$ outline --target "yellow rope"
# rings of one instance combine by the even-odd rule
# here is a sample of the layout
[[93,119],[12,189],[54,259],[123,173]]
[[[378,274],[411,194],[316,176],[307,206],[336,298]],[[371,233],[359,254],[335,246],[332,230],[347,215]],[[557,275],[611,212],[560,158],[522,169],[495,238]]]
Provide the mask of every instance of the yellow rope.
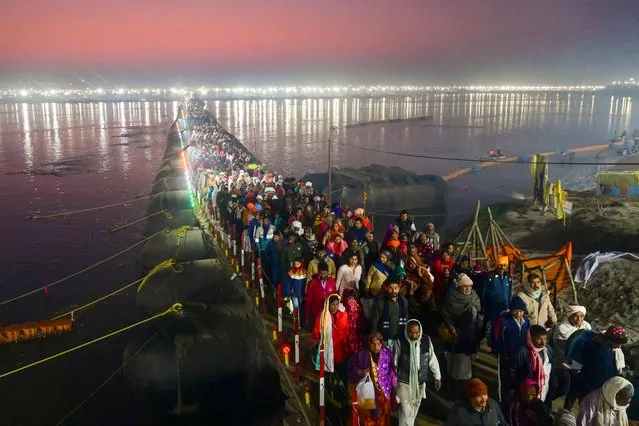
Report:
[[180,248],[181,241],[186,235],[188,231],[192,229],[191,227],[187,225],[188,226],[183,226],[175,230],[175,233],[178,238],[177,242],[176,243],[176,247]]
[[121,226],[109,229],[108,232],[113,233],[130,226],[141,221],[145,220],[157,215],[165,213],[167,220],[171,220],[172,219],[172,215],[167,211],[163,210],[160,210],[156,212]]
[[27,369],[44,363],[68,354],[98,342],[104,340],[131,329],[152,321],[173,312],[178,313],[182,311],[182,306],[180,303],[176,303],[165,311],[124,327],[100,337],[63,351],[29,364],[7,372],[0,375],[0,379],[1,379]]
[[108,294],[79,307],[57,316],[51,319],[55,320],[77,312],[83,310],[104,300],[118,294],[123,291],[139,283],[145,279],[141,278],[120,288]]
[[109,257],[97,262],[90,266],[54,282],[33,290],[12,298],[0,302],[0,306],[2,306],[15,301],[31,295],[44,290],[46,288],[52,287],[65,281],[71,278],[79,275],[104,263],[115,258],[120,255],[132,249],[133,248],[142,244],[164,231],[165,230],[161,230],[150,236]]
[[164,270],[170,268],[177,273],[181,273],[184,269],[183,265],[173,259],[169,259],[162,262],[154,267],[142,280],[137,290],[138,294],[140,292],[150,277],[151,277],[159,272]]
[[118,374],[123,371],[127,364],[131,361],[157,336],[157,331],[133,353],[128,359],[124,361],[120,367],[116,370],[104,381],[95,389],[80,403],[67,413],[61,420],[56,423],[56,426],[58,426],[62,424],[70,417],[81,408],[106,385],[111,380]]
[[67,216],[71,215],[85,212],[94,211],[107,208],[135,202],[141,200],[147,199],[155,194],[143,196],[134,199],[112,204],[91,208],[74,211],[61,213],[42,216],[33,216],[29,219],[42,219],[58,217],[63,216]]

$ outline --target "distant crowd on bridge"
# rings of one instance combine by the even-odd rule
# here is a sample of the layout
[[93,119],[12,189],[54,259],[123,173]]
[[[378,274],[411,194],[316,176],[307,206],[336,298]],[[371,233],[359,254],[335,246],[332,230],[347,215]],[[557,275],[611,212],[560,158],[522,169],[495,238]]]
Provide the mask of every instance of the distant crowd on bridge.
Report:
[[[619,325],[595,332],[586,320],[587,306],[573,305],[558,313],[540,275],[530,272],[517,289],[513,288],[512,263],[507,256],[498,256],[487,265],[458,252],[454,243],[443,241],[432,223],[416,223],[404,209],[387,229],[377,230],[362,206],[348,206],[335,202],[329,204],[326,196],[317,192],[311,182],[298,181],[267,170],[234,138],[203,113],[201,104],[188,104],[186,114],[189,129],[191,176],[199,202],[205,207],[209,217],[222,223],[235,242],[264,271],[267,308],[274,315],[279,302],[309,332],[314,343],[303,347],[303,365],[326,373],[326,395],[336,420],[348,424],[355,401],[360,425],[389,425],[391,413],[398,413],[400,425],[413,425],[428,389],[458,400],[448,414],[447,426],[501,425],[628,425],[629,419],[639,419],[639,405],[634,397],[635,378],[629,377],[622,347],[628,340],[627,332]],[[489,392],[490,378],[476,369],[479,356],[493,356],[497,361],[497,388]]]

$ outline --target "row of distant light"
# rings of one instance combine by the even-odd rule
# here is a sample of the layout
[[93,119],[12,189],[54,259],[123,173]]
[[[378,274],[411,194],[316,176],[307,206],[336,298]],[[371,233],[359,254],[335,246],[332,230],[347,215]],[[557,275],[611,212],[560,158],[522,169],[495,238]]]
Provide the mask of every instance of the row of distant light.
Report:
[[152,88],[84,89],[63,90],[57,89],[42,90],[32,89],[8,90],[0,91],[0,97],[18,97],[27,98],[32,96],[51,97],[122,95],[185,95],[191,92],[198,92],[203,95],[213,94],[256,95],[295,94],[330,94],[404,92],[444,92],[467,91],[492,92],[497,91],[594,91],[604,89],[605,86],[590,85],[578,86],[536,86],[532,85],[518,86],[514,85],[496,86],[487,86],[483,85],[467,86],[458,85],[450,86],[378,86],[274,86],[264,87],[200,87],[195,89],[191,88]]
[[623,81],[615,81],[611,84],[616,85],[637,86],[639,86],[639,81],[634,79],[635,78],[629,78],[631,79],[621,82]]

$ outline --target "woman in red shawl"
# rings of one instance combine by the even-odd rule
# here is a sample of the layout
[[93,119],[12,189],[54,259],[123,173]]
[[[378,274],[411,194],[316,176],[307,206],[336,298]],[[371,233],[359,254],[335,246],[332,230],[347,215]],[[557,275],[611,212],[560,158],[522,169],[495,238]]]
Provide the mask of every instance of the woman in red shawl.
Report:
[[342,302],[349,319],[349,323],[348,346],[351,353],[354,353],[362,349],[365,329],[366,325],[366,320],[364,314],[363,308],[360,302],[357,298],[354,290],[350,288],[346,288],[343,293]]
[[333,241],[337,235],[344,239],[345,231],[340,219],[335,219],[332,224],[331,228],[325,233],[323,240],[324,245],[328,245],[329,242]]

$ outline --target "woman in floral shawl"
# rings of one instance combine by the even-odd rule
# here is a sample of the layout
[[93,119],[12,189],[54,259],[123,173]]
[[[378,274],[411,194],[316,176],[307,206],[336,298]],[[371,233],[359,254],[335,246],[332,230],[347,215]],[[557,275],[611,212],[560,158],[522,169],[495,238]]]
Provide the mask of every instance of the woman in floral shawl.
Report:
[[375,332],[368,338],[368,348],[359,351],[350,358],[348,366],[348,379],[351,387],[353,387],[368,374],[374,383],[377,406],[374,410],[359,410],[359,425],[364,426],[390,426],[390,415],[397,407],[395,392],[397,385],[397,377],[392,352],[387,348],[383,346],[383,338],[380,332]]
[[363,345],[363,336],[366,325],[366,320],[361,302],[356,297],[354,289],[346,288],[343,293],[342,302],[346,313],[348,314],[349,324],[348,345],[350,353],[355,353],[362,349]]

